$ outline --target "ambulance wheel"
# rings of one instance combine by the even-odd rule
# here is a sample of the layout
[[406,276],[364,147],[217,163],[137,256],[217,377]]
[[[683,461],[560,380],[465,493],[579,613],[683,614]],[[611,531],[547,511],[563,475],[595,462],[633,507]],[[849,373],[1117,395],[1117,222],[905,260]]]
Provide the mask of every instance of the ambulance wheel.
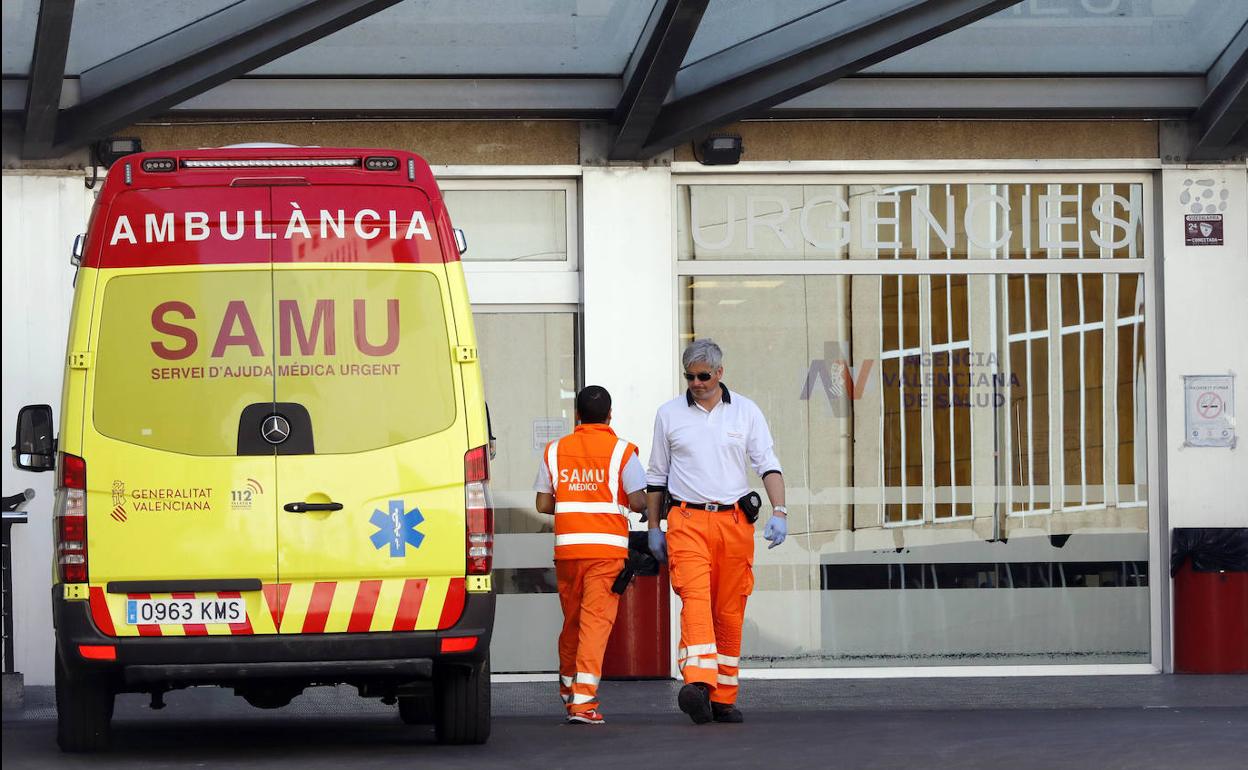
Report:
[[110,726],[114,705],[114,693],[106,680],[86,673],[70,674],[58,653],[56,657],[55,674],[55,693],[57,713],[57,744],[63,752],[78,753],[98,751],[108,747],[110,735]]
[[434,670],[435,734],[438,742],[444,744],[484,744],[488,740],[491,726],[490,671],[488,659],[476,665],[436,665]]

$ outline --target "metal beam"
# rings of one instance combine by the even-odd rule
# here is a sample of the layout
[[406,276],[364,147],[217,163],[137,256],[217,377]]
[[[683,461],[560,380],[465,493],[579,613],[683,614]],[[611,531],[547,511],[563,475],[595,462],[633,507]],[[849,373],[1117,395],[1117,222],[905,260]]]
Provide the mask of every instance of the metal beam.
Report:
[[836,4],[689,65],[678,73],[672,101],[662,108],[650,136],[636,157],[649,157],[709,131],[715,127],[762,111],[1017,4],[1020,0],[909,0],[881,12],[879,0],[853,0]]
[[619,78],[266,78],[240,77],[177,105],[171,111],[179,113],[319,114],[392,115],[402,117],[532,117],[606,120],[621,98]]
[[[617,78],[305,78],[240,77],[171,107],[163,115],[210,116],[222,119],[383,116],[396,118],[551,118],[608,121],[621,98],[621,81]],[[1188,119],[1201,104],[1206,94],[1205,76],[1021,77],[874,77],[849,76],[775,106],[757,117],[776,119],[861,118],[907,118],[930,119],[967,117],[1021,119],[1083,118]],[[24,109],[28,82],[21,78],[6,78],[0,84],[4,114],[19,117]],[[78,103],[78,78],[65,78],[60,103],[68,108]]]
[[1186,119],[1200,104],[1205,92],[1204,76],[1004,77],[877,77],[857,75],[840,79],[775,106],[759,117],[776,119],[835,118],[958,118],[1043,119],[1066,118],[1132,119]]
[[24,131],[22,152],[24,158],[47,157],[54,142],[74,9],[74,0],[41,0],[30,68],[29,83],[26,93]]
[[708,4],[709,0],[659,0],[653,8],[624,73],[623,93],[611,123],[618,127],[609,154],[610,159],[632,158],[641,149],[669,92]]
[[83,73],[84,102],[62,114],[56,137],[57,151],[71,149],[102,137],[119,128],[151,116],[276,59],[399,2],[395,0],[244,0]]
[[1248,49],[1248,23],[1244,24],[1207,73],[1207,95],[1196,113],[1195,119],[1200,131],[1200,136],[1191,154],[1192,159],[1212,159],[1223,158],[1243,151],[1248,140]]

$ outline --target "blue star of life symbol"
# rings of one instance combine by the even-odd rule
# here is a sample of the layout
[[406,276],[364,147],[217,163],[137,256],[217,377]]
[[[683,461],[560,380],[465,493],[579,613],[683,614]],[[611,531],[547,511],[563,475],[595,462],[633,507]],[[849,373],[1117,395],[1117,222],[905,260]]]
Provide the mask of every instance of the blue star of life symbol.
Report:
[[417,507],[405,512],[403,500],[389,500],[387,511],[375,509],[369,522],[379,530],[369,537],[375,548],[380,549],[389,543],[391,559],[404,557],[408,543],[414,548],[420,548],[425,535],[417,530],[417,526],[425,519]]

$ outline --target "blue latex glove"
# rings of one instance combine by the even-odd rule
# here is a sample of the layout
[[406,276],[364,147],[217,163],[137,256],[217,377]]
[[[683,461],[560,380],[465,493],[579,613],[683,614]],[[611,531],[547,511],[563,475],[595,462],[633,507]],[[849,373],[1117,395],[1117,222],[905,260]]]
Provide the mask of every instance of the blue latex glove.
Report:
[[659,528],[652,528],[648,530],[648,547],[654,557],[660,562],[667,562],[667,549],[665,532]]
[[767,523],[764,530],[764,538],[770,541],[769,549],[773,548],[783,543],[787,535],[787,521],[786,517],[774,513]]

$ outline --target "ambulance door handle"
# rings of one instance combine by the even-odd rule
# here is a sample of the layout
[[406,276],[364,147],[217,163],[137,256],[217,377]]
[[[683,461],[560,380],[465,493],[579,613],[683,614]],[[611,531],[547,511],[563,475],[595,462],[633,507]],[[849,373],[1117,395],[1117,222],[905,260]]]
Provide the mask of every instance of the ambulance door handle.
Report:
[[338,511],[343,509],[343,504],[334,502],[322,503],[294,502],[284,504],[284,510],[296,513],[328,511]]

